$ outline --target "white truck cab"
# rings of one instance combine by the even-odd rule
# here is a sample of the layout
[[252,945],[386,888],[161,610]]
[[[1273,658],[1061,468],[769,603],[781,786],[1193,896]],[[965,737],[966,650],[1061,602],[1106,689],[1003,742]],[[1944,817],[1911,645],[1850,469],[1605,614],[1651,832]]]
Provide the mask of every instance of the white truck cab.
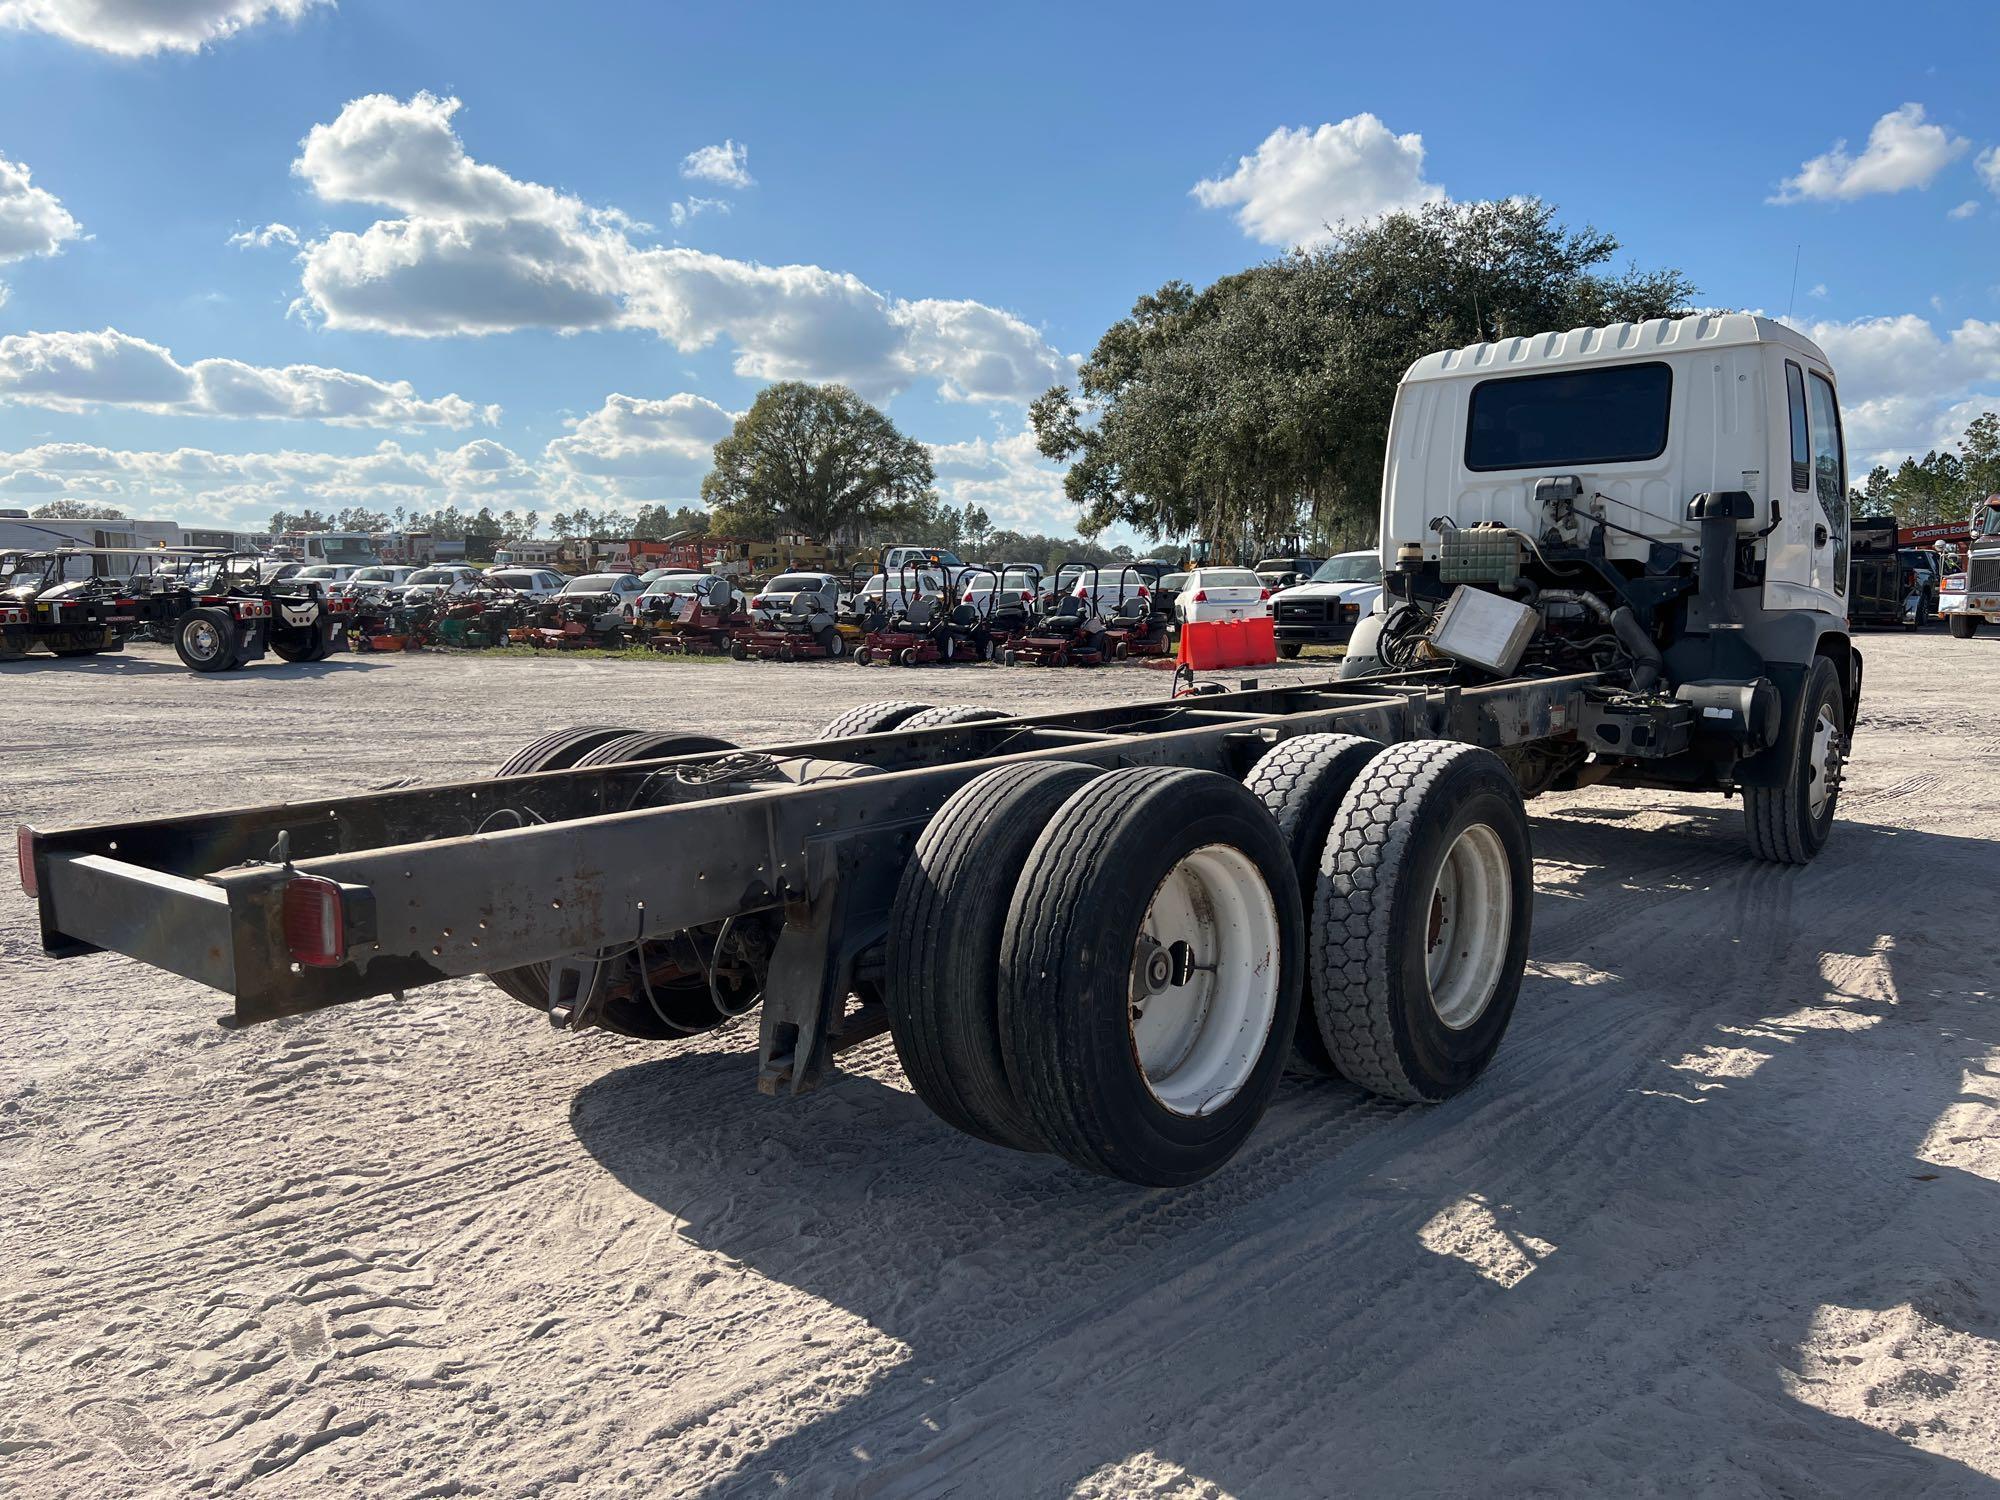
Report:
[[[1603,520],[1603,551],[1614,563],[1644,570],[1657,544],[1694,548],[1700,539],[1687,507],[1695,494],[1747,495],[1749,515],[1738,518],[1737,535],[1755,541],[1760,606],[1845,617],[1849,522],[1843,440],[1833,370],[1812,340],[1781,323],[1748,314],[1722,314],[1550,333],[1432,354],[1413,364],[1398,393],[1388,442],[1381,543],[1385,568],[1394,566],[1399,546],[1419,543],[1435,559],[1442,539],[1429,523],[1442,514],[1464,528],[1486,520],[1540,535],[1553,524],[1571,539]],[[1574,477],[1581,493],[1571,503],[1537,497],[1540,480]],[[1550,515],[1554,503],[1568,504],[1564,519]]]
[[1398,390],[1388,437],[1381,510],[1382,610],[1356,625],[1340,672],[1350,678],[1450,663],[1455,672],[1486,679],[1599,672],[1624,679],[1622,689],[1584,692],[1581,722],[1518,775],[1527,794],[1604,782],[1741,793],[1758,854],[1790,863],[1812,858],[1828,834],[1861,688],[1862,665],[1847,628],[1850,519],[1836,378],[1820,348],[1795,330],[1752,314],[1719,314],[1540,334],[1434,353],[1413,363]]

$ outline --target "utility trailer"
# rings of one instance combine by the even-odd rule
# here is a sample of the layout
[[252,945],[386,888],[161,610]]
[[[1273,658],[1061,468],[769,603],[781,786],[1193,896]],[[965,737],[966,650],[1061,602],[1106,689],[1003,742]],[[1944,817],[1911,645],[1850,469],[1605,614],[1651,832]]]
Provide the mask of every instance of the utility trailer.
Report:
[[125,824],[18,833],[18,862],[51,955],[117,951],[232,994],[239,1025],[479,974],[565,1031],[594,1027],[660,1041],[700,1034],[760,1006],[757,1083],[769,1094],[813,1088],[842,1049],[887,1030],[916,1092],[945,1121],[980,1138],[1144,1184],[1184,1184],[1220,1167],[1254,1128],[1288,1062],[1402,1100],[1439,1101],[1470,1085],[1500,1046],[1525,970],[1533,887],[1525,798],[1606,782],[1743,796],[1750,852],[1777,863],[1807,863],[1830,836],[1862,680],[1845,628],[1846,482],[1830,368],[1811,341],[1768,321],[1734,314],[1555,334],[1427,357],[1399,391],[1382,502],[1386,609],[1359,628],[1337,679],[1204,690],[1153,704],[1007,718],[974,706],[866,703],[805,741],[745,750],[713,740],[607,726],[558,732],[523,748],[489,778]]

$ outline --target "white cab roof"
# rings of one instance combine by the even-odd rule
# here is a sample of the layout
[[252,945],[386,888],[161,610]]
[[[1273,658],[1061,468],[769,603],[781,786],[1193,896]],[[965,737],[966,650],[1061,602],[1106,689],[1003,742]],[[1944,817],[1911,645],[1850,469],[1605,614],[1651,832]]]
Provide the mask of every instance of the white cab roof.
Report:
[[1418,359],[1405,374],[1405,382],[1463,377],[1525,374],[1602,361],[1624,361],[1654,355],[1694,353],[1709,349],[1769,342],[1787,345],[1810,357],[1823,368],[1830,368],[1821,349],[1802,333],[1772,319],[1748,313],[1702,314],[1676,320],[1658,319],[1522,337],[1434,353]]

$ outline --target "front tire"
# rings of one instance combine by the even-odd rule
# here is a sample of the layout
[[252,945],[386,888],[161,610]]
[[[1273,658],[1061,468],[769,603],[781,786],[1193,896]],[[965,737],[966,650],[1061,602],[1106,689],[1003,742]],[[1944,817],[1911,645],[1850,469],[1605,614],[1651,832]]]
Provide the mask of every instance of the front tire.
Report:
[[1955,639],[1970,639],[1976,635],[1982,620],[1980,616],[1964,612],[1953,612],[1948,617],[1948,626],[1951,637]]
[[1312,921],[1314,1011],[1329,1055],[1341,1074],[1373,1093],[1400,1100],[1438,1102],[1473,1083],[1498,1048],[1518,997],[1530,935],[1533,871],[1526,814],[1517,785],[1502,760],[1485,749],[1448,741],[1419,740],[1388,747],[1356,777],[1330,827],[1320,867]]
[[1038,839],[1021,874],[1007,918],[1000,957],[1000,1028],[1006,1069],[1036,1130],[1055,1151],[1080,1168],[1155,1187],[1191,1183],[1217,1170],[1241,1147],[1268,1105],[1285,1065],[1299,1004],[1303,925],[1295,872],[1271,816],[1243,785],[1216,772],[1143,767],[1100,774],[1064,803]]
[[1798,713],[1790,719],[1783,783],[1774,787],[1744,787],[1744,807],[1748,840],[1753,857],[1777,863],[1804,864],[1813,860],[1831,834],[1847,747],[1845,702],[1838,674],[1830,659],[1816,657],[1801,692]]
[[1300,657],[1303,649],[1301,644],[1280,642],[1277,647],[1277,651],[1280,658],[1286,660],[1294,660]]

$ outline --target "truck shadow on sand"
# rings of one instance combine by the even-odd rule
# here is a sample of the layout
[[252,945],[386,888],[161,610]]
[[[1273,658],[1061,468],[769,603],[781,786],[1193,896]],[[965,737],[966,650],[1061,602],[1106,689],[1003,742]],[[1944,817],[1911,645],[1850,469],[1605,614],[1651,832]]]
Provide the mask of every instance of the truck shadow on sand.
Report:
[[[1209,1486],[1238,1495],[1676,1491],[2000,1494],[1992,1477],[1932,1451],[1979,1423],[1976,1367],[2000,1342],[2000,1185],[1950,1164],[1991,1121],[2000,1079],[1983,1064],[2000,1034],[1955,902],[1916,923],[1880,915],[1885,890],[1992,890],[1991,843],[1852,823],[1803,871],[1747,864],[1734,811],[1696,807],[1645,830],[1617,808],[1537,803],[1538,923],[1529,980],[1506,1047],[1478,1087],[1437,1108],[1389,1106],[1341,1083],[1289,1080],[1245,1153],[1215,1178],[1179,1192],[1146,1192],[961,1137],[932,1118],[877,1049],[812,1097],[774,1103],[753,1099],[678,1129],[660,1125],[742,1056],[689,1052],[617,1071],[585,1088],[571,1111],[578,1140],[622,1183],[678,1222],[679,1235],[811,1298],[797,1326],[771,1326],[758,1372],[685,1370],[716,1385],[796,1388],[779,1428],[753,1398],[657,1433],[666,1465],[697,1452],[704,1467],[660,1473],[679,1492],[1112,1494]],[[802,1325],[828,1320],[889,1351],[863,1372]]]

